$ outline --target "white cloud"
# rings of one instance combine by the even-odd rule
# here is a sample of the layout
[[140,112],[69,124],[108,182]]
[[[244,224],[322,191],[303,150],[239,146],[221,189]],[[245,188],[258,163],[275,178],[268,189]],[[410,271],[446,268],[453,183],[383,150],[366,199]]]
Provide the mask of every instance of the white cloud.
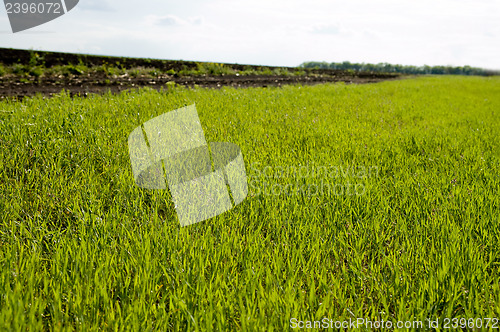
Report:
[[156,16],[158,15],[151,15],[146,18],[146,19],[148,23],[153,25],[168,26],[180,26],[185,25],[188,23],[187,22],[174,15]]
[[340,29],[337,25],[327,24],[320,24],[318,25],[314,25],[311,29],[311,33],[320,34],[328,34],[326,35],[332,34],[336,34],[340,33]]
[[188,25],[195,26],[202,25],[204,22],[204,18],[199,16],[195,17],[191,17],[186,20],[179,17],[175,15],[166,15],[162,16],[154,15],[149,15],[145,18],[148,25],[169,26],[190,26]]
[[[472,65],[500,69],[500,23],[500,2],[484,0],[422,0],[418,1],[400,0],[381,0],[376,2],[368,0],[312,0],[306,3],[298,0],[256,0],[252,1],[214,0],[209,2],[198,0],[183,2],[168,0],[149,0],[145,2],[126,0],[81,0],[79,5],[67,15],[31,31],[52,31],[52,34],[2,34],[0,43],[2,47],[39,48],[53,50],[162,58],[293,66],[309,60],[325,61],[386,62],[421,65],[426,64]],[[11,30],[6,20],[0,20],[0,30]]]
[[83,10],[92,11],[114,11],[113,7],[110,5],[108,0],[80,0],[80,1],[76,8]]

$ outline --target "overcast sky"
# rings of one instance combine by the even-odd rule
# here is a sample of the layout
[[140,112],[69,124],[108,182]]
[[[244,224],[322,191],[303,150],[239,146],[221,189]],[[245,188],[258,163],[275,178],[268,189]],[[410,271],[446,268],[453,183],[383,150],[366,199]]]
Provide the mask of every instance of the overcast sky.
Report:
[[4,47],[110,55],[284,66],[295,66],[305,61],[350,62],[409,64],[418,65],[469,65],[500,70],[500,0],[384,0],[380,1],[366,0],[254,0],[250,1],[224,0],[205,1],[199,0],[148,0],[142,1],[120,0],[80,0],[80,4],[66,15],[46,24],[20,33],[12,34],[5,8],[0,9],[0,47]]

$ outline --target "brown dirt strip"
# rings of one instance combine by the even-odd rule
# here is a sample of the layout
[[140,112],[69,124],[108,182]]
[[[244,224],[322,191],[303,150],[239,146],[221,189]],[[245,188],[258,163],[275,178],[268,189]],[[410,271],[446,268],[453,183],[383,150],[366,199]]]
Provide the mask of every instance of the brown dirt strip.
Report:
[[[85,96],[91,93],[103,93],[110,92],[115,93],[129,89],[141,87],[150,87],[158,90],[165,88],[173,83],[184,86],[193,87],[221,88],[225,86],[238,87],[260,87],[279,86],[291,84],[311,85],[332,82],[359,83],[371,83],[402,78],[395,74],[367,73],[358,73],[352,74],[344,71],[319,69],[307,70],[306,75],[293,75],[299,68],[287,68],[291,74],[279,76],[259,75],[240,76],[236,75],[214,76],[190,76],[162,75],[155,77],[131,77],[127,75],[109,77],[102,73],[82,75],[31,78],[22,80],[15,76],[0,76],[0,98],[15,98],[20,99],[38,94],[49,96],[59,93],[64,89],[72,95],[78,95]],[[184,68],[196,68],[196,62],[112,57],[97,56],[35,51],[44,58],[43,59],[45,67],[60,65],[83,63],[88,66],[98,66],[103,64],[114,65],[124,68],[131,68],[142,67],[157,68],[163,71],[171,69],[178,71]],[[0,49],[0,62],[6,65],[12,65],[16,63],[29,64],[33,51],[6,49]],[[278,67],[255,66],[232,64],[224,64],[236,70],[246,70],[250,69],[261,70],[265,68],[273,69]]]

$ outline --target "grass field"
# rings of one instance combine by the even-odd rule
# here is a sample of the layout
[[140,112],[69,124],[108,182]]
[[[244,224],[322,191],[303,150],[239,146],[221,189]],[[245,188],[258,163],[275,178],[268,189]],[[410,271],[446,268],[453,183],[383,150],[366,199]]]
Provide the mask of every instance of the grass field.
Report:
[[[290,328],[292,318],[302,321],[326,318],[341,320],[360,318],[397,321],[455,318],[500,318],[500,78],[449,77],[411,79],[364,85],[329,84],[314,86],[210,90],[170,87],[161,92],[145,89],[122,93],[72,99],[64,93],[48,100],[41,97],[0,103],[0,330],[52,329],[57,330],[241,330],[280,331]],[[128,135],[135,127],[156,116],[195,102],[207,141],[233,142],[241,147],[247,170],[250,196],[234,209],[212,219],[181,229],[166,192],[140,189],[134,185],[127,146]]]

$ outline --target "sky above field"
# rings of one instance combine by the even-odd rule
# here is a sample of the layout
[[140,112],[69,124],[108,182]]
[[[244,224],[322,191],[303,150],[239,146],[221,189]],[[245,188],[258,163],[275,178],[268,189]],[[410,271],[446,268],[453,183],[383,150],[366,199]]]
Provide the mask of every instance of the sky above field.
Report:
[[224,0],[205,1],[199,0],[176,1],[166,0],[133,1],[129,0],[80,0],[80,4],[66,15],[46,24],[24,32],[12,34],[5,7],[0,10],[0,47],[5,47],[109,55],[285,66],[295,66],[305,61],[388,63],[412,65],[467,65],[500,70],[500,1],[496,0],[384,0],[380,1],[366,0],[311,0],[307,1],[285,0],[254,0],[250,1]]

